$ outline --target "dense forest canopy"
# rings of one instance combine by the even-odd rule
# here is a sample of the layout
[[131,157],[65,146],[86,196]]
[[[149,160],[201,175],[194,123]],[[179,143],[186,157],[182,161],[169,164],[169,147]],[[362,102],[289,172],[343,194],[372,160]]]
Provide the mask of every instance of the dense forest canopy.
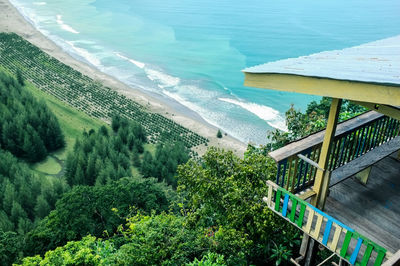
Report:
[[57,150],[65,145],[63,133],[62,133],[56,117],[50,111],[47,107],[44,101],[37,101],[24,87],[24,79],[18,71],[17,79],[0,71],[0,146],[20,158],[23,158],[30,162],[36,162],[45,158],[49,152]]
[[[178,140],[150,144],[145,130],[139,123],[116,114],[112,115],[111,128],[105,125],[85,130],[78,135],[62,162],[63,170],[60,175],[52,176],[38,174],[30,168],[30,163],[43,159],[54,151],[65,146],[64,135],[56,117],[43,101],[37,101],[25,88],[25,82],[20,72],[14,77],[0,71],[0,134],[0,265],[19,263],[25,265],[135,265],[163,264],[168,265],[256,265],[285,264],[298,250],[300,235],[296,229],[271,212],[261,199],[267,194],[265,181],[275,177],[276,165],[264,152],[279,147],[290,141],[321,129],[325,126],[330,100],[324,97],[319,103],[311,102],[304,114],[292,107],[286,114],[289,133],[275,131],[270,136],[272,143],[262,148],[249,147],[243,160],[232,153],[211,147],[202,158],[191,158],[186,145]],[[365,111],[347,102],[342,106],[341,120]]]

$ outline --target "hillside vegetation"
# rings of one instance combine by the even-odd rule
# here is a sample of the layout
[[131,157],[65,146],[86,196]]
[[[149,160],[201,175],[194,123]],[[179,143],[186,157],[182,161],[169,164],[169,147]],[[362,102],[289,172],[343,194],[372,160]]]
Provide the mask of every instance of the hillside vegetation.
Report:
[[[290,257],[296,257],[301,239],[299,231],[276,215],[263,203],[262,198],[267,195],[266,180],[274,180],[276,175],[276,163],[264,154],[269,150],[277,148],[292,140],[323,128],[325,124],[329,99],[322,99],[320,103],[312,102],[305,114],[292,108],[286,114],[289,133],[276,131],[271,135],[272,143],[262,148],[249,147],[243,159],[230,152],[211,147],[202,158],[190,157],[190,148],[207,140],[161,116],[150,113],[143,107],[82,75],[52,58],[16,35],[0,33],[0,78],[0,130],[2,139],[0,145],[0,265],[138,265],[288,265]],[[340,118],[345,119],[363,111],[346,102]]]
[[73,107],[84,112],[90,116],[101,119],[105,121],[110,121],[113,114],[119,114],[135,121],[141,125],[147,132],[150,143],[162,142],[181,141],[188,148],[207,143],[207,139],[170,120],[159,114],[150,112],[146,107],[137,103],[109,88],[93,80],[45,53],[38,48],[14,33],[0,33],[0,65],[15,75],[20,71],[25,78],[42,90]]

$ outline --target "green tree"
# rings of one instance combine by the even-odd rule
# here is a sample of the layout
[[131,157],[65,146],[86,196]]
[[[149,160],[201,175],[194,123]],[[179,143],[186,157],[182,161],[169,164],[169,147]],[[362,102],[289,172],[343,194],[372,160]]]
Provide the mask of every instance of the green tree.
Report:
[[219,129],[217,133],[217,138],[222,138],[222,133]]
[[40,194],[37,198],[35,208],[34,207],[35,213],[37,218],[41,219],[48,215],[51,209],[48,203],[45,198],[41,195]]
[[8,231],[8,232],[0,230],[0,264],[3,265],[10,265],[14,262],[15,262],[17,258],[21,256],[21,252],[23,245],[23,241],[22,236],[18,235],[17,233]]
[[283,241],[282,236],[294,234],[294,229],[287,223],[282,223],[279,217],[273,214],[263,202],[262,199],[268,192],[264,181],[275,178],[276,168],[274,161],[268,157],[257,153],[248,153],[244,159],[237,158],[232,152],[227,152],[211,147],[203,157],[201,163],[191,160],[184,165],[178,166],[178,190],[185,198],[187,203],[186,208],[188,219],[195,226],[211,227],[222,226],[231,228],[246,235],[252,243],[252,252],[246,254],[248,263],[261,264],[272,254],[271,245],[273,240],[278,242]]
[[[168,210],[171,203],[171,192],[165,185],[157,183],[154,179],[124,178],[103,186],[76,186],[69,192],[65,193],[57,203],[55,209],[44,219],[38,225],[27,237],[26,251],[31,255],[39,253],[41,254],[45,251],[64,244],[68,241],[80,239],[89,234],[96,236],[102,236],[106,230],[111,236],[130,212],[132,206],[146,213],[150,212],[153,210],[159,212]],[[118,208],[118,213],[114,212],[112,208]]]

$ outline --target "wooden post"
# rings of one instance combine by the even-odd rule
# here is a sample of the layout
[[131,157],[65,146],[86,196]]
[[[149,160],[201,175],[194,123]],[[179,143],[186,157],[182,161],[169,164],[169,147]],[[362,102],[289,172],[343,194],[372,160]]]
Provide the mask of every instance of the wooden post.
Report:
[[[316,194],[311,198],[311,204],[322,210],[323,210],[325,203],[326,198],[328,193],[330,177],[330,173],[327,168],[329,160],[329,154],[333,141],[336,129],[338,118],[339,113],[342,101],[342,99],[334,98],[333,97],[331,105],[324,138],[323,143],[321,148],[317,171],[313,188]],[[302,248],[307,247],[307,252],[305,256],[305,265],[308,266],[315,265],[315,259],[316,251],[318,244],[312,239],[304,235],[302,242]]]
[[333,98],[331,105],[324,138],[321,150],[319,159],[317,172],[313,189],[317,194],[311,199],[311,204],[322,210],[323,210],[326,198],[327,192],[329,185],[330,174],[327,170],[329,157],[329,153],[332,145],[335,133],[342,100],[343,99]]

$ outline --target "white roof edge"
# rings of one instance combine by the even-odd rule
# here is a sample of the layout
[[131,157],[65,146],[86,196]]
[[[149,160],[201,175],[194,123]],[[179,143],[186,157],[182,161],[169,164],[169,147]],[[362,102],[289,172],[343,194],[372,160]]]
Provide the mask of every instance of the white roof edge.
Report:
[[258,74],[262,73],[269,74],[287,74],[303,76],[341,80],[364,82],[400,86],[400,35],[340,50],[326,51],[296,58],[286,59],[259,65],[247,68],[241,71],[248,73]]

